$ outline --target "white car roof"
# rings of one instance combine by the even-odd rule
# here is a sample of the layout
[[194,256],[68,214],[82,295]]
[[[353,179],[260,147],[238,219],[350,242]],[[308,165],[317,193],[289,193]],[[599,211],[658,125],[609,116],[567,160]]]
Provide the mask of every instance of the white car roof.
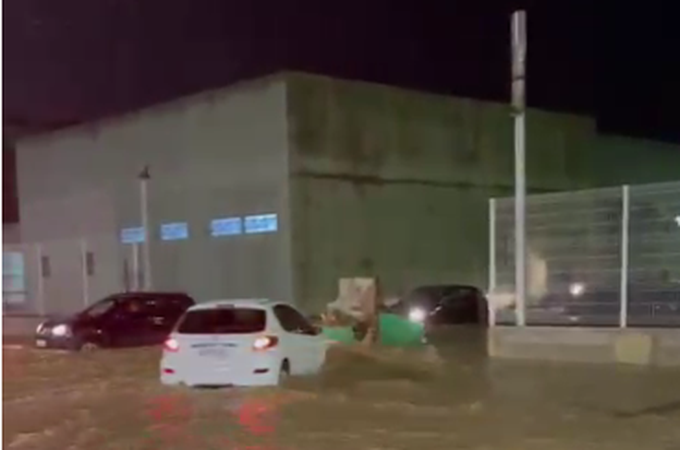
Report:
[[212,309],[228,306],[237,307],[260,307],[265,308],[273,306],[281,302],[279,302],[268,299],[220,299],[216,300],[212,300],[198,303],[188,309],[190,311]]

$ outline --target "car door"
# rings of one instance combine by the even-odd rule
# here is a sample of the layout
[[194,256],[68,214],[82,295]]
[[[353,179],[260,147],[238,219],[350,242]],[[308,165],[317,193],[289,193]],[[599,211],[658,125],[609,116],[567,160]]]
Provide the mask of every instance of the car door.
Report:
[[159,345],[163,343],[172,330],[177,320],[181,314],[181,309],[175,297],[159,294],[157,295],[151,295],[144,299],[144,315],[145,313],[148,329],[146,340],[146,345]]
[[450,324],[473,323],[478,323],[478,300],[476,290],[470,287],[464,286],[451,286],[443,290],[440,302],[442,306],[442,311],[445,318],[443,323]]
[[144,304],[144,299],[137,297],[124,297],[119,300],[115,310],[111,313],[110,317],[107,321],[107,327],[110,338],[115,346],[132,347],[147,345],[149,338],[150,328],[146,315],[142,309]]
[[294,318],[296,322],[297,333],[301,335],[305,342],[305,348],[307,348],[309,352],[310,373],[316,373],[323,363],[325,359],[326,344],[324,339],[321,335],[320,330],[313,326],[303,314],[295,308],[291,307],[291,314]]
[[292,374],[308,374],[316,372],[322,363],[324,355],[322,351],[324,347],[324,341],[320,337],[317,331],[298,310],[288,305],[279,304],[274,307],[274,312],[286,334],[285,338],[288,356],[291,361]]

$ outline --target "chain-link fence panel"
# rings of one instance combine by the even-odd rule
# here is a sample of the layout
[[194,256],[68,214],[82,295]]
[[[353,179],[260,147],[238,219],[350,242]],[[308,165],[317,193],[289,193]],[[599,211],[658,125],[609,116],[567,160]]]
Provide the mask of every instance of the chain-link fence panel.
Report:
[[[527,242],[527,288],[526,309],[527,325],[638,326],[680,326],[680,182],[659,184],[528,196],[526,218]],[[516,324],[515,297],[514,198],[496,200],[491,216],[494,221],[492,229],[492,302],[495,306],[495,321],[500,324]]]
[[630,187],[629,255],[628,276],[628,326],[680,326],[680,183],[665,183],[645,186]]
[[[535,195],[527,197],[526,223],[527,243],[527,289],[526,310],[527,325],[542,325],[578,324],[583,325],[617,325],[619,320],[620,289],[622,206],[621,189],[614,188],[588,191]],[[496,313],[497,323],[515,323],[514,302],[515,276],[514,199],[504,199],[496,201],[496,292],[505,294],[506,300]]]

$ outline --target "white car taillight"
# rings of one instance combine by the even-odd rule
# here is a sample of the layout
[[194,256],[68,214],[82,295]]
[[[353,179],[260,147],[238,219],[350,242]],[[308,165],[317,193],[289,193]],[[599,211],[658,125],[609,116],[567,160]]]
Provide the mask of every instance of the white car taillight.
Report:
[[172,338],[168,338],[164,343],[163,347],[165,351],[172,352],[177,352],[179,349],[179,343],[176,339]]
[[256,339],[253,344],[253,350],[258,351],[264,351],[276,346],[278,343],[278,338],[273,336],[263,336]]

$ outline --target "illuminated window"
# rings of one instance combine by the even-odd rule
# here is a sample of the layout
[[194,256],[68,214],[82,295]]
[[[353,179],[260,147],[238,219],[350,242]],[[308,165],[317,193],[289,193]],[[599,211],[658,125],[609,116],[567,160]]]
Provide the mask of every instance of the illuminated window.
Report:
[[176,222],[174,223],[167,223],[161,225],[161,240],[167,241],[178,240],[182,240],[187,239],[189,235],[188,226],[187,222]]
[[3,252],[2,258],[3,296],[3,305],[5,306],[24,303],[26,300],[26,289],[25,266],[24,255],[20,252],[12,252]]
[[247,234],[264,233],[269,233],[276,232],[278,229],[277,214],[264,214],[262,215],[245,216],[245,231]]
[[125,228],[121,230],[120,239],[122,243],[127,244],[131,244],[144,242],[144,227],[131,227],[129,228]]
[[215,237],[239,235],[242,234],[242,221],[240,217],[231,217],[225,218],[215,219],[211,221],[210,226],[211,236]]

